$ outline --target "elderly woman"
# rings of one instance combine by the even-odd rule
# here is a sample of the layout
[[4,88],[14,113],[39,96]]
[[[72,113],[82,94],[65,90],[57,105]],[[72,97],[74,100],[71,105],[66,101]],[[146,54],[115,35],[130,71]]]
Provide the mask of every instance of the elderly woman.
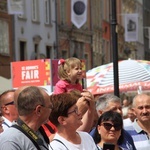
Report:
[[52,95],[51,94],[50,99],[54,106],[50,116],[50,120],[57,128],[57,132],[54,137],[50,144],[50,148],[48,149],[59,150],[79,150],[77,149],[84,150],[95,150],[97,149],[95,144],[92,138],[87,132],[77,131],[78,127],[82,125],[82,120],[81,122],[82,116],[80,112],[79,114],[78,108],[76,104],[78,99],[77,98],[74,94],[68,93],[62,93],[64,94]]
[[103,143],[109,143],[113,145],[114,145],[114,150],[128,150],[123,148],[119,146],[122,143],[123,139],[122,131],[123,127],[123,122],[122,117],[119,113],[111,111],[106,111],[108,112],[103,113],[100,117],[98,121],[98,122],[94,137],[93,138],[96,144],[97,144],[97,148],[100,150],[102,150],[104,145],[106,145]]

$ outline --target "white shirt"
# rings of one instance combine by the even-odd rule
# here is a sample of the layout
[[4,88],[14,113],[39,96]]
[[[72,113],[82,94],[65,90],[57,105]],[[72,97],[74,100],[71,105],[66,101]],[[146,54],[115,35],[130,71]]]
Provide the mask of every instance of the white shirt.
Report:
[[74,144],[68,141],[64,138],[58,134],[56,133],[55,137],[53,138],[56,139],[57,139],[61,141],[61,142],[54,140],[52,140],[50,144],[51,146],[49,148],[51,150],[51,148],[52,146],[53,150],[77,150],[81,149],[79,150],[97,150],[96,144],[94,142],[92,138],[88,133],[80,131],[78,131],[76,132],[80,135],[81,139],[81,143],[79,144]]
[[124,127],[131,126],[133,123],[130,118],[125,118],[127,119],[123,119],[123,125]]
[[12,122],[8,120],[8,119],[3,116],[4,122],[3,121],[2,126],[4,131],[9,128],[12,124]]

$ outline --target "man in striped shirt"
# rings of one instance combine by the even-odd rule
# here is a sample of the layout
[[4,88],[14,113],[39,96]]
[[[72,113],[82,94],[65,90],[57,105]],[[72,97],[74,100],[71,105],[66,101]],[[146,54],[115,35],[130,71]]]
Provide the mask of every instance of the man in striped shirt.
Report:
[[135,113],[137,117],[134,121],[132,125],[128,127],[125,128],[132,137],[134,141],[135,147],[136,145],[137,150],[150,150],[150,96],[146,94],[142,93],[144,94],[138,94],[138,95],[134,97],[133,102],[133,108]]

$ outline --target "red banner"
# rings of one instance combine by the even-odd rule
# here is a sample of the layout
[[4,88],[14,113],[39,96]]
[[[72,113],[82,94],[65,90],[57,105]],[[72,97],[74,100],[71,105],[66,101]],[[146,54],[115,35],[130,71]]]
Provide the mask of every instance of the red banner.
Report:
[[51,85],[50,78],[51,78],[50,73],[51,67],[50,63],[50,59],[40,59],[42,60],[37,60],[23,61],[13,62],[12,61],[11,66],[12,84],[13,88],[18,88],[20,86],[30,85],[39,86],[44,86]]

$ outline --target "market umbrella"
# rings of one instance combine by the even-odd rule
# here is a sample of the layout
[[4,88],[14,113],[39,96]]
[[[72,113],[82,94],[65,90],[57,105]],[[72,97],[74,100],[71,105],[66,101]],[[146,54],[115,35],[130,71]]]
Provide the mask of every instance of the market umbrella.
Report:
[[[150,90],[150,61],[142,60],[134,60],[128,59],[130,60],[123,60],[118,62],[118,68],[119,74],[118,72],[119,84],[119,88],[120,92],[135,91]],[[87,82],[87,89],[93,93],[95,95],[114,92],[114,82],[113,67],[113,63],[109,63],[92,69],[86,72]]]

